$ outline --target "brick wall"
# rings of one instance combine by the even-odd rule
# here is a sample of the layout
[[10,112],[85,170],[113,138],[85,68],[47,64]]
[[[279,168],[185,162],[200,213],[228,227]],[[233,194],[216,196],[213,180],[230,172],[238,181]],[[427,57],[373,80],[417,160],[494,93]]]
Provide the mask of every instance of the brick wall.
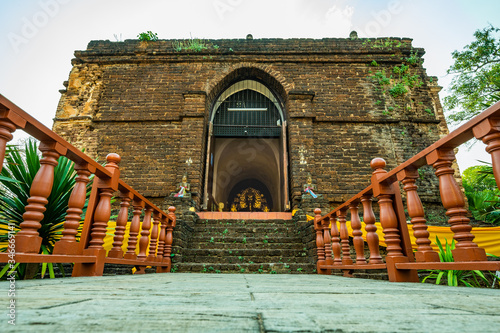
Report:
[[[52,129],[102,162],[109,151],[122,155],[121,170],[128,183],[148,197],[159,201],[174,191],[184,172],[188,172],[194,199],[198,204],[203,191],[207,122],[211,107],[216,97],[231,84],[243,79],[253,79],[263,83],[275,92],[285,107],[288,129],[291,199],[294,206],[299,206],[307,174],[311,173],[320,193],[333,203],[346,199],[368,185],[371,172],[369,164],[373,157],[384,157],[391,169],[448,132],[439,100],[436,77],[428,77],[421,63],[409,64],[407,59],[414,54],[424,55],[423,49],[413,49],[410,39],[370,39],[293,39],[213,40],[205,41],[208,49],[198,53],[187,50],[174,51],[175,41],[141,42],[133,39],[123,42],[91,41],[86,51],[76,51],[72,70],[61,97]],[[383,72],[393,85],[399,81],[393,67],[408,63],[407,76],[417,76],[420,83],[403,96],[393,97],[375,77],[377,72]],[[423,201],[435,202],[439,192],[429,186],[436,183],[428,172],[421,182]],[[192,161],[188,168],[187,158]]]

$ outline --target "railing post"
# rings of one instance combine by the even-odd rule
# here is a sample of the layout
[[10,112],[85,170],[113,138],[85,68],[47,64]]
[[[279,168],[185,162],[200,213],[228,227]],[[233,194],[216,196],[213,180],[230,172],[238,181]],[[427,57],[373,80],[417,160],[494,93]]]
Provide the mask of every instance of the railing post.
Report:
[[332,248],[334,260],[334,264],[342,264],[341,253],[340,238],[338,229],[337,224],[337,220],[335,216],[330,216],[331,230],[330,229],[331,234],[331,238]]
[[163,258],[163,262],[165,262],[169,265],[161,268],[161,272],[170,272],[171,268],[171,255],[173,240],[173,230],[176,225],[176,218],[175,213],[176,207],[171,206],[167,209],[169,210],[167,223],[166,228],[165,242],[164,249]]
[[326,270],[320,267],[325,264],[325,251],[323,235],[323,227],[321,221],[321,209],[317,208],[314,211],[315,215],[314,222],[314,228],[316,232],[317,257],[317,270],[318,274],[326,274]]
[[341,208],[337,213],[338,220],[340,224],[340,233],[342,256],[342,265],[349,265],[353,264],[353,260],[350,256],[350,252],[349,237],[347,226],[346,224],[347,208]]
[[367,264],[366,259],[364,255],[364,241],[362,237],[361,222],[359,216],[358,205],[359,207],[359,201],[354,201],[349,205],[349,209],[351,214],[351,226],[353,230],[353,244],[355,249],[356,255],[356,264],[362,265]]
[[393,204],[393,198],[395,194],[395,188],[390,182],[379,182],[379,178],[383,177],[388,172],[384,169],[386,165],[386,161],[380,158],[376,158],[371,161],[371,167],[374,171],[371,180],[374,196],[379,198],[378,202],[380,209],[380,220],[385,237],[385,241],[387,245],[387,251],[386,262],[389,280],[393,282],[419,282],[416,270],[400,270],[396,269],[396,263],[409,262],[409,258],[403,255],[401,244],[401,238],[398,220]]
[[89,177],[91,173],[95,172],[95,168],[90,166],[87,162],[80,165],[75,164],[74,168],[77,174],[75,181],[75,185],[69,198],[66,219],[63,226],[62,237],[56,244],[55,242],[53,253],[58,254],[72,255],[81,254],[82,249],[76,241],[76,235],[78,231],[78,227],[80,226],[81,217],[86,200],[87,186],[90,180]]
[[379,264],[384,263],[380,254],[379,239],[377,232],[376,234],[377,228],[375,222],[375,217],[372,206],[372,194],[367,194],[362,196],[361,201],[363,208],[363,219],[365,223],[366,236],[369,250],[370,251],[369,264]]
[[128,214],[130,203],[133,198],[133,194],[127,191],[128,192],[121,192],[120,195],[121,202],[120,205],[120,210],[116,221],[116,225],[114,237],[113,242],[113,246],[108,253],[108,257],[113,258],[123,258],[124,252],[122,248],[126,227],[128,220]]
[[23,221],[20,225],[20,230],[16,235],[16,252],[23,253],[39,253],[42,239],[39,235],[38,230],[41,226],[40,221],[42,221],[46,209],[45,206],[48,202],[47,198],[49,197],[52,189],[54,177],[54,170],[58,163],[57,159],[68,150],[56,142],[41,142],[39,148],[42,153],[42,158],[40,161],[40,167],[32,183],[30,190],[30,197],[23,216]]
[[156,211],[153,214],[153,227],[151,233],[149,252],[149,254],[147,258],[148,261],[154,261],[156,260],[157,240],[159,235],[159,231],[158,229],[160,222],[160,213]]
[[124,256],[125,259],[136,259],[137,257],[136,249],[137,243],[137,237],[139,233],[140,225],[140,216],[145,205],[143,201],[139,199],[134,198],[133,203],[133,216],[130,227],[128,240],[127,247],[127,251]]
[[413,234],[416,239],[417,249],[415,256],[416,261],[421,262],[438,262],[440,261],[438,253],[434,251],[430,245],[429,234],[426,223],[424,208],[418,194],[417,189],[416,181],[419,177],[417,169],[406,168],[397,174],[398,180],[402,182],[404,186],[403,188],[407,196],[407,205],[408,215],[410,216],[413,227]]
[[449,218],[448,222],[451,226],[450,229],[454,234],[454,238],[456,242],[456,247],[452,252],[455,261],[486,261],[487,257],[484,249],[478,247],[473,241],[474,235],[470,232],[472,228],[467,217],[468,212],[465,208],[465,199],[454,177],[454,170],[451,166],[455,158],[454,150],[435,150],[426,156],[427,164],[434,166],[435,173],[439,180],[439,185],[440,193],[443,205],[446,210],[446,214]]
[[142,225],[142,229],[140,233],[141,235],[139,242],[139,249],[140,251],[136,258],[139,260],[145,260],[147,256],[147,252],[149,243],[149,237],[151,226],[151,215],[153,211],[153,208],[149,206],[146,206],[144,219]]
[[473,128],[473,133],[476,138],[483,141],[483,143],[487,145],[485,149],[491,156],[492,160],[492,167],[497,186],[500,190],[500,118],[491,117],[484,120]]

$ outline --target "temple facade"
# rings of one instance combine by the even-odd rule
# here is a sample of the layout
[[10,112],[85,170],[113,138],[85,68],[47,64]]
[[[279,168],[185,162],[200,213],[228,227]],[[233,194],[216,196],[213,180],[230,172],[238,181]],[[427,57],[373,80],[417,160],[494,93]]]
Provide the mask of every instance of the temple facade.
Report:
[[[355,194],[368,185],[371,174],[370,159],[380,156],[387,161],[389,170],[448,133],[438,93],[437,77],[428,76],[423,65],[424,49],[413,47],[411,39],[400,38],[359,39],[354,36],[346,39],[254,39],[250,36],[237,40],[91,41],[85,51],[76,51],[72,69],[58,105],[53,130],[91,156],[102,161],[109,152],[122,156],[121,171],[127,182],[159,206],[164,207],[181,198],[188,198],[183,209],[201,210],[281,212],[316,207],[327,209]],[[440,200],[432,170],[423,171],[418,183],[422,201],[430,205]]]

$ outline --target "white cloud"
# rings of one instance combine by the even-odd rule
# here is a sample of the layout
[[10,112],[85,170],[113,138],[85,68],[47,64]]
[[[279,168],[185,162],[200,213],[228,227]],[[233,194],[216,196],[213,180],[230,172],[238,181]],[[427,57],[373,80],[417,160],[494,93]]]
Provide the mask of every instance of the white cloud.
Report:
[[352,29],[352,17],[354,13],[354,7],[347,5],[341,8],[334,5],[325,13],[325,27],[330,35],[337,37],[342,37],[346,38],[349,34]]

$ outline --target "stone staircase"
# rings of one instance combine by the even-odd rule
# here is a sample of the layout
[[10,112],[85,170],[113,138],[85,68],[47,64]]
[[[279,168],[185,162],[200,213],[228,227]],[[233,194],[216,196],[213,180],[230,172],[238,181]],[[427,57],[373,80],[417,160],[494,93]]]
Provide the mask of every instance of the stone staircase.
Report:
[[174,258],[173,271],[183,272],[212,273],[266,273],[270,274],[283,273],[316,273],[316,267],[311,252],[302,241],[302,237],[292,221],[280,219],[274,220],[200,219],[196,223],[191,237],[182,251],[182,258]]

